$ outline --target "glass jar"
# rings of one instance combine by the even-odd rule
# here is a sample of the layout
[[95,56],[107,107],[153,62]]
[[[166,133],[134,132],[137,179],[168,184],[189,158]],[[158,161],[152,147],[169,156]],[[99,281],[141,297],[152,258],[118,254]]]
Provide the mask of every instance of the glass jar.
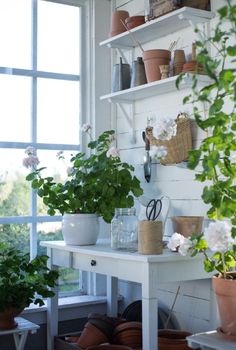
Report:
[[111,248],[115,250],[121,250],[133,252],[137,251],[138,247],[138,236],[137,232],[138,222],[136,215],[136,211],[135,208],[115,208],[115,215],[111,222]]

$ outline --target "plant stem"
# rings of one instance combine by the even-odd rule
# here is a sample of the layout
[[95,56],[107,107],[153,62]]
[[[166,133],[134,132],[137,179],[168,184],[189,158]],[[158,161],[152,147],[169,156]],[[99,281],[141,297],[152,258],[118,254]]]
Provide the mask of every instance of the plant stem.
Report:
[[221,252],[222,261],[223,267],[223,278],[226,279],[226,268],[225,261],[224,252]]

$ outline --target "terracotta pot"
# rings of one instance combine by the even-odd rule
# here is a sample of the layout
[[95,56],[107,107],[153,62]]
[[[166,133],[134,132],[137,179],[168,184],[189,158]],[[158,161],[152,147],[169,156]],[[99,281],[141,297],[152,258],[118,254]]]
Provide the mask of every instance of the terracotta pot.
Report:
[[129,17],[125,19],[125,23],[128,29],[131,29],[136,27],[145,23],[145,16],[131,16],[133,17]]
[[125,22],[125,19],[129,17],[129,13],[127,11],[119,10],[120,11],[115,11],[112,13],[111,22],[111,30],[109,34],[109,38],[110,37],[117,35],[126,31],[126,29],[124,25],[123,26],[122,21]]
[[186,337],[192,334],[190,333],[185,331],[177,330],[171,330],[166,329],[162,330],[158,330],[158,350],[187,350],[192,349],[188,347]]
[[187,62],[186,61],[185,54],[184,50],[175,50],[174,53],[174,64],[183,63]]
[[90,346],[98,345],[103,343],[107,343],[110,341],[109,340],[105,334],[91,323],[86,323],[82,332],[79,338],[78,339],[77,343],[81,348],[85,349],[89,347]]
[[125,320],[120,318],[110,317],[104,315],[93,313],[92,313],[88,315],[88,322],[92,324],[104,333],[111,342],[113,337],[113,332],[116,326],[121,323],[125,322]]
[[113,337],[113,342],[118,344],[127,346],[133,348],[138,348],[142,346],[142,326],[141,322],[127,322],[117,326],[115,329]]
[[169,65],[169,64],[171,57],[171,52],[168,50],[156,49],[152,49],[154,50],[148,50],[143,52],[143,57],[145,68],[146,75],[148,83],[151,82],[156,81],[161,79],[161,75],[159,66],[162,65]]
[[236,316],[235,318],[236,313],[236,272],[228,273],[226,274],[233,276],[235,279],[225,279],[221,278],[221,275],[217,275],[212,278],[213,289],[215,293],[218,307],[221,325],[221,330],[225,335],[234,336],[236,335]]
[[17,327],[17,324],[15,320],[15,317],[19,315],[23,310],[22,308],[10,308],[2,312],[0,312],[0,330],[6,330],[13,329]]
[[175,217],[171,217],[173,229],[173,232],[176,232],[181,234],[186,237],[190,236],[192,233],[199,234],[202,232],[202,226],[204,217],[200,216],[173,216]]

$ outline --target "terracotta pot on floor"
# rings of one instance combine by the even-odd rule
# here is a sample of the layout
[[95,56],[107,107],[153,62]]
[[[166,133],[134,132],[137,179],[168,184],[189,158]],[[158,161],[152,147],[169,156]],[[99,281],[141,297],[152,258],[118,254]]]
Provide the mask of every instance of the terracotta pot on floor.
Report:
[[143,52],[143,60],[144,62],[146,75],[148,83],[159,80],[161,79],[161,75],[159,66],[162,65],[169,65],[169,64],[171,57],[171,52],[168,50],[158,49],[154,49],[152,50],[148,50]]
[[86,349],[87,350],[133,350],[132,348],[125,346],[121,345],[109,344],[101,344],[103,345],[93,346]]
[[86,323],[82,332],[79,338],[78,339],[77,343],[81,348],[85,349],[91,346],[99,345],[100,344],[109,342],[109,340],[105,334],[91,323]]
[[[226,279],[220,278],[220,275],[217,275],[212,278],[213,287],[216,297],[219,313],[221,325],[220,330],[225,336],[229,335],[230,336],[236,336],[236,279]],[[227,275],[230,275],[236,278],[236,271],[231,273],[227,273]]]
[[158,350],[187,350],[192,349],[188,347],[186,337],[192,334],[190,333],[185,331],[177,330],[166,329],[162,330],[158,330]]

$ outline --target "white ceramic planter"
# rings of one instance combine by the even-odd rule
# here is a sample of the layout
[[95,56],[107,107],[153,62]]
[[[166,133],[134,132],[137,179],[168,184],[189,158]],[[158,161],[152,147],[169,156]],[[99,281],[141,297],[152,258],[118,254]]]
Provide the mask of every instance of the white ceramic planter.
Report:
[[97,238],[98,238],[99,228],[98,216],[95,214],[64,214],[62,221],[62,232],[64,239],[65,243],[69,245],[92,245],[96,244]]

